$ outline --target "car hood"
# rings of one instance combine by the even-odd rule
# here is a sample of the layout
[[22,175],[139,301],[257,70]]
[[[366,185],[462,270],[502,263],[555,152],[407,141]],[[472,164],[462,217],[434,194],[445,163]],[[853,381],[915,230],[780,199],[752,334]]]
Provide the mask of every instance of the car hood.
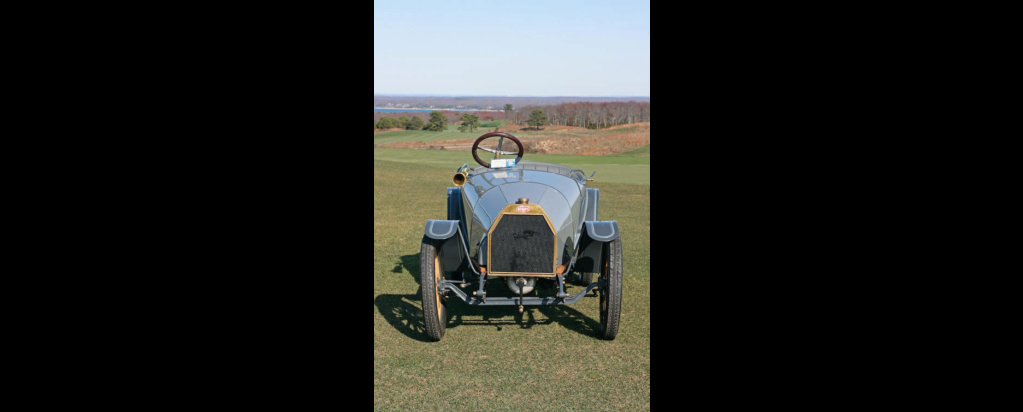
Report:
[[464,207],[468,220],[468,235],[471,255],[475,255],[491,225],[503,208],[509,204],[517,202],[519,198],[528,198],[530,203],[538,205],[543,209],[557,232],[557,243],[564,246],[562,253],[572,253],[577,243],[583,207],[586,180],[583,174],[567,172],[572,170],[559,165],[536,162],[523,162],[514,167],[502,169],[475,168],[468,176],[462,188]]

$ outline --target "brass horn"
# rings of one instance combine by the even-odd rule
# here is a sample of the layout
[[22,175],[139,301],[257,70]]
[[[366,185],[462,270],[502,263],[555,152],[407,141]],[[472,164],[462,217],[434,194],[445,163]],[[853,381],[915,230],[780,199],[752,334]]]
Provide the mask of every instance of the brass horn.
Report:
[[456,186],[460,187],[465,184],[467,178],[468,164],[466,163],[456,171],[453,177],[453,182]]

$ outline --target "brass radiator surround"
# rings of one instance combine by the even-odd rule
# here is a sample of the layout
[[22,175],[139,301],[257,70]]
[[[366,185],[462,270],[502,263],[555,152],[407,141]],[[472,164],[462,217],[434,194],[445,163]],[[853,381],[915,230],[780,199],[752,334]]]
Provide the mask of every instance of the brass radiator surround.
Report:
[[542,216],[550,229],[553,237],[553,257],[549,272],[500,272],[488,271],[488,276],[510,276],[533,277],[547,277],[552,278],[556,276],[558,263],[557,242],[557,233],[550,219],[539,205],[528,203],[524,204],[518,203],[513,203],[505,206],[499,214],[490,228],[487,235],[487,239],[492,239],[488,241],[487,250],[487,262],[490,269],[493,268],[491,257],[494,246],[492,242],[494,229],[496,229],[505,215],[516,216]]

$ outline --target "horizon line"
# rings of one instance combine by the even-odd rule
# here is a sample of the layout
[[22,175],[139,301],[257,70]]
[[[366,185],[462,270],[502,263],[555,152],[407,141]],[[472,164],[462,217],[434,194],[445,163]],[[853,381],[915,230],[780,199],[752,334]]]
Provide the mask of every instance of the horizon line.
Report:
[[511,95],[489,94],[440,94],[418,93],[380,93],[374,92],[374,96],[414,96],[427,97],[431,96],[444,97],[636,97],[649,98],[649,95]]

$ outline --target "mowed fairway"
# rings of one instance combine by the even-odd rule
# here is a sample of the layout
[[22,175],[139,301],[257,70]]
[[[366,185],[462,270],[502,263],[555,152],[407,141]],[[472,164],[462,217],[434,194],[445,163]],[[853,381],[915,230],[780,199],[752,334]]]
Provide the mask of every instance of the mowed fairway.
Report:
[[[623,307],[617,340],[598,340],[599,318],[596,298],[584,298],[574,305],[530,307],[521,315],[515,307],[470,307],[453,296],[448,305],[447,333],[440,342],[431,342],[424,332],[419,279],[419,251],[426,219],[446,219],[446,188],[451,186],[451,170],[465,163],[476,166],[469,152],[374,148],[374,409],[404,411],[413,410],[546,410],[571,411],[594,410],[650,410],[650,281],[649,155],[593,157],[560,155],[526,155],[523,159],[559,163],[596,173],[589,187],[600,189],[600,220],[617,220],[621,231],[624,253]],[[493,295],[510,293],[505,285],[491,281],[487,290]],[[567,291],[574,294],[582,288],[571,284]]]
[[[443,131],[436,132],[421,130],[397,130],[374,133],[374,144],[382,144],[398,142],[415,141],[435,141],[444,140],[473,139],[485,133],[493,130],[495,126],[500,126],[505,123],[501,121],[490,121],[486,122],[482,122],[480,127],[477,131],[470,133],[464,133],[458,130],[457,126],[452,124],[448,124]],[[428,119],[429,115],[425,117]]]
[[[609,182],[650,184],[650,164],[649,149],[636,151],[636,156],[619,155],[615,156],[585,156],[542,154],[525,154],[523,160],[555,163],[583,170],[587,176],[595,171],[594,183]],[[399,149],[374,148],[374,160],[414,163],[425,166],[441,166],[441,171],[450,175],[452,170],[467,163],[472,167],[479,166],[472,157],[471,151]],[[451,185],[449,179],[440,183]],[[446,191],[440,190],[442,199]]]

